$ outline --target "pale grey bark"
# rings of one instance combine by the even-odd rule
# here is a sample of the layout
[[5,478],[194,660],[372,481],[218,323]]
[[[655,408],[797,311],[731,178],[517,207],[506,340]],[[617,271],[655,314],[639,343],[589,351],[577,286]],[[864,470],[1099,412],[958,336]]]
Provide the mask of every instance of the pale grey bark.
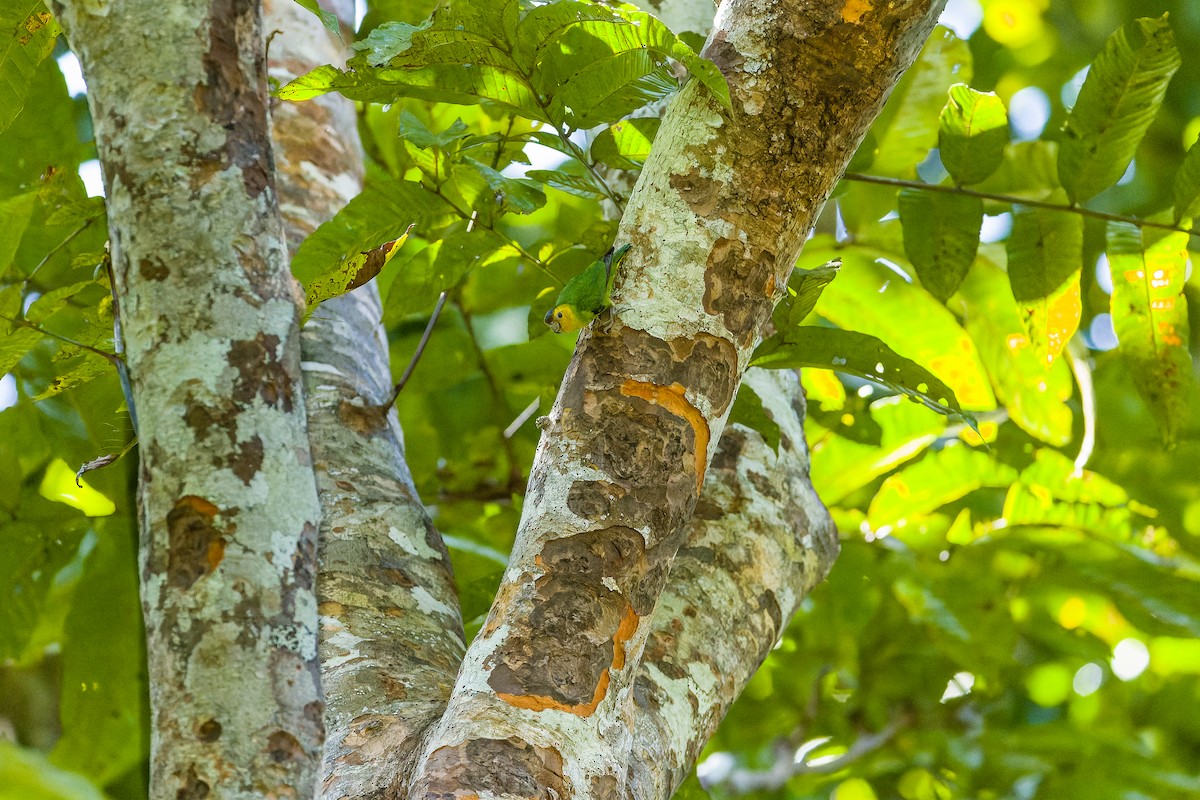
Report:
[[839,550],[837,530],[811,484],[804,434],[805,399],[795,372],[749,369],[742,382],[754,390],[781,436],[776,450],[757,431],[742,425],[727,426],[709,469],[701,497],[654,614],[652,629],[633,694],[635,727],[629,767],[630,793],[639,800],[667,800],[689,773],[699,753],[730,706],[778,640],[801,600],[823,579],[833,565]]
[[141,569],[152,706],[150,795],[156,798],[310,797],[317,779],[323,731],[317,653],[315,578],[318,506],[306,428],[295,295],[286,259],[269,138],[265,67],[258,5],[242,1],[161,3],[148,0],[88,0],[54,5],[88,81],[88,96],[105,182],[113,264],[134,401],[139,413]]
[[[331,799],[381,796],[401,775],[422,732],[442,712],[466,645],[448,555],[420,501],[404,459],[404,442],[395,411],[377,408],[390,396],[392,384],[378,292],[373,282],[349,294],[323,303],[305,325],[302,336],[303,364],[310,437],[321,505],[319,594],[321,673],[327,700],[325,719],[328,730],[320,796]],[[362,189],[362,160],[353,105],[339,95],[328,95],[307,103],[282,103],[273,117],[285,224],[292,249]],[[270,44],[271,75],[283,83],[317,65],[342,61],[342,47],[311,14],[290,0],[266,0],[266,29],[277,32]]]
[[896,80],[911,63],[933,25],[942,4],[931,0],[876,6],[866,2],[765,2],[731,0],[722,6],[705,52],[729,77],[736,109],[729,119],[697,81],[686,85],[673,104],[624,215],[619,241],[635,245],[618,278],[616,318],[610,330],[593,328],[583,334],[537,453],[514,553],[486,626],[470,647],[446,714],[430,735],[410,791],[415,798],[447,794],[520,794],[535,786],[547,797],[612,797],[629,792],[625,765],[632,750],[634,723],[630,698],[656,601],[689,519],[744,370],[813,221]]

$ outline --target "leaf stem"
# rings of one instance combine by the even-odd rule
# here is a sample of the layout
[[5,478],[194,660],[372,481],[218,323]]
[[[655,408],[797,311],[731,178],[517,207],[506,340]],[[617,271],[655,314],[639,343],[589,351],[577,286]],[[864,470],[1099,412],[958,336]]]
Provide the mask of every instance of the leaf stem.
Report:
[[1200,236],[1200,231],[1189,230],[1173,225],[1089,209],[1076,205],[1065,205],[970,189],[962,187],[937,184],[859,173],[846,173],[843,178],[852,181],[971,197],[1042,209],[1072,213],[1108,222],[1122,222],[1131,224],[1139,228],[1147,227],[1174,232],[1186,233],[1192,236]]

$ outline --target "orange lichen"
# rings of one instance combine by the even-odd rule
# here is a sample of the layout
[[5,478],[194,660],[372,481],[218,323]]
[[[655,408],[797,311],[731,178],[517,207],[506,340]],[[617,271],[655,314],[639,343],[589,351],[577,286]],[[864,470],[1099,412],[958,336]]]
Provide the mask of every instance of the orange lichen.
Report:
[[847,0],[842,9],[841,14],[843,21],[853,24],[857,23],[865,13],[871,9],[871,3],[866,0]]
[[700,492],[707,464],[707,451],[710,434],[708,423],[703,414],[685,398],[685,387],[678,383],[665,386],[634,380],[626,380],[620,387],[621,393],[626,396],[637,397],[660,406],[672,414],[685,420],[693,429],[695,440],[695,459],[697,479],[697,495]]

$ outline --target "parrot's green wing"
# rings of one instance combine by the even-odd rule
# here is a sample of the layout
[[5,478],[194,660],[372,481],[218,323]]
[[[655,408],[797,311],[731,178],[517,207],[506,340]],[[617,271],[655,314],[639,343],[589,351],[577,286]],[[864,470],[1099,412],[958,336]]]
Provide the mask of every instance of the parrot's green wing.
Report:
[[596,316],[612,305],[611,292],[620,262],[632,245],[625,245],[616,250],[610,249],[603,259],[594,262],[578,275],[568,281],[559,294],[554,307],[545,315],[545,322],[557,333],[577,330],[586,325]]

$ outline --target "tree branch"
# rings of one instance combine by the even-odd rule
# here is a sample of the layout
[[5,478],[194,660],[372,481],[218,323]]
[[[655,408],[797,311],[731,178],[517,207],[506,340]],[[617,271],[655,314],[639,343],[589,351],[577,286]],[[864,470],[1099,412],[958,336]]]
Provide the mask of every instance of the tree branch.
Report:
[[409,796],[517,793],[530,784],[563,797],[609,796],[627,791],[626,763],[633,736],[625,710],[660,592],[690,517],[740,379],[816,215],[899,75],[912,62],[937,17],[941,3],[916,2],[890,8],[801,1],[766,6],[755,0],[731,0],[722,6],[706,53],[729,77],[736,110],[728,120],[698,81],[689,82],[676,98],[624,215],[619,241],[633,243],[613,293],[621,309],[610,332],[593,328],[582,335],[538,451],[510,564],[487,623],[469,649],[445,715],[429,736]]
[[935,184],[889,177],[869,175],[860,173],[845,173],[844,179],[859,182],[939,193],[965,196],[1030,207],[1075,214],[1108,222],[1125,222],[1141,228],[1147,227],[1174,232],[1186,233],[1192,236],[1200,236],[1199,232],[1173,225],[1127,216],[1114,214],[1090,209],[1076,205],[1065,205],[1001,194],[980,191],[964,187]]
[[[326,301],[302,333],[308,424],[321,507],[319,595],[321,675],[326,694],[325,723],[327,731],[321,798],[378,797],[401,775],[424,728],[440,714],[465,646],[449,557],[418,496],[405,461],[403,437],[395,411],[384,405],[393,391],[378,291],[373,281],[349,294]],[[353,103],[333,94],[305,103],[282,103],[274,110],[273,128],[288,241],[293,251],[308,233],[333,215],[361,188],[362,162]],[[271,76],[285,82],[315,63],[340,63],[344,52],[314,17],[291,0],[266,1],[267,27],[283,31],[271,44]],[[342,20],[352,19],[352,3],[342,3]]]

